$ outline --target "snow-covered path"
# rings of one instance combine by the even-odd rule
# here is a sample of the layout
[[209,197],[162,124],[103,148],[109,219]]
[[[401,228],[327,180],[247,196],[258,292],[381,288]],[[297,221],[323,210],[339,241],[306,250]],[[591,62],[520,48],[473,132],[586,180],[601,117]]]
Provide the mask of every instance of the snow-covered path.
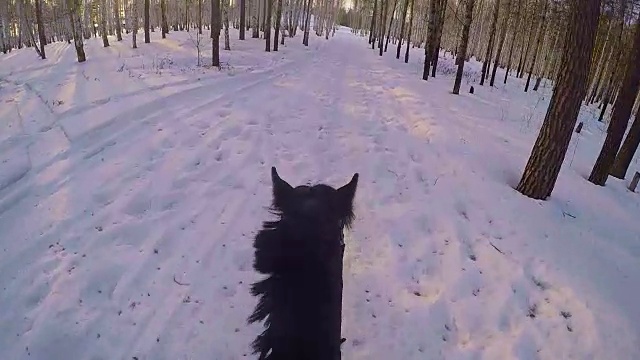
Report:
[[[596,189],[579,177],[594,155],[590,147],[579,151],[572,167],[567,166],[551,201],[535,203],[512,190],[530,150],[536,129],[523,131],[523,112],[533,100],[511,96],[506,89],[451,96],[451,78],[441,76],[423,83],[417,75],[416,58],[410,65],[372,53],[364,40],[342,30],[329,41],[260,72],[182,84],[141,104],[114,93],[108,100],[68,107],[45,128],[9,137],[0,144],[23,157],[23,168],[0,193],[0,325],[0,359],[237,359],[249,355],[248,345],[260,329],[245,322],[255,303],[247,288],[257,277],[252,270],[252,236],[267,215],[270,198],[269,168],[274,165],[291,184],[320,181],[341,186],[355,171],[361,174],[356,203],[356,223],[347,240],[343,327],[345,359],[639,359],[640,312],[636,310],[640,280],[640,225],[635,219],[640,202],[624,192],[622,182]],[[587,124],[585,134],[596,149],[599,139]]]

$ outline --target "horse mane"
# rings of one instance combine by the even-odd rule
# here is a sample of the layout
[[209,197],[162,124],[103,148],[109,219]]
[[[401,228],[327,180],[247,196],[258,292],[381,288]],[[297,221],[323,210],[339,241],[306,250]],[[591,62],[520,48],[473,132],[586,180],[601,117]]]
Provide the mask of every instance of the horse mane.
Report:
[[[264,331],[255,338],[251,345],[254,354],[259,354],[259,359],[277,360],[288,359],[317,359],[328,360],[340,358],[339,339],[339,329],[341,316],[343,228],[351,226],[354,216],[352,201],[358,174],[352,181],[353,191],[348,193],[352,198],[341,207],[331,207],[339,213],[331,218],[336,220],[335,226],[321,227],[314,217],[306,218],[291,215],[291,206],[305,202],[304,197],[297,197],[293,191],[306,195],[308,190],[323,193],[321,201],[336,203],[338,191],[325,184],[286,190],[291,192],[289,199],[278,189],[275,168],[271,171],[274,178],[274,193],[270,212],[276,216],[275,220],[263,222],[262,227],[254,239],[254,269],[267,277],[251,285],[251,294],[259,298],[256,307],[248,319],[249,323],[264,321]],[[337,333],[337,342],[332,334]]]

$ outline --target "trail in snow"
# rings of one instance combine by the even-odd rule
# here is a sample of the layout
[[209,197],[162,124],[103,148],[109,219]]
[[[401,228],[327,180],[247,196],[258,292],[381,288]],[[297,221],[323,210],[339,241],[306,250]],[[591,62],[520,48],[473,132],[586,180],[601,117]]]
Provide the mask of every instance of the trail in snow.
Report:
[[[19,359],[235,359],[249,355],[249,344],[260,328],[245,323],[255,303],[247,288],[257,277],[252,268],[251,237],[268,215],[270,196],[269,168],[274,165],[291,184],[321,181],[337,186],[359,171],[355,227],[347,238],[343,318],[344,359],[485,359],[638,358],[640,257],[639,226],[631,215],[640,203],[615,182],[603,189],[592,187],[580,178],[600,140],[597,125],[588,122],[574,166],[565,166],[552,201],[535,203],[511,189],[524,165],[547,99],[526,97],[507,87],[458,96],[450,95],[451,78],[441,76],[426,83],[419,79],[419,49],[410,65],[369,52],[366,42],[342,29],[329,41],[307,50],[291,42],[283,57],[230,76],[193,73],[153,77],[128,63],[145,83],[138,88],[101,89],[94,83],[125,84],[129,75],[118,72],[119,62],[108,61],[126,49],[93,49],[111,76],[99,77],[97,67],[83,70],[72,64],[72,50],[62,45],[49,66],[4,74],[6,86],[21,91],[9,102],[29,112],[18,124],[7,108],[0,113],[4,126],[0,147],[13,177],[0,178],[0,302],[4,310],[0,316],[0,358]],[[152,46],[184,52],[176,40]],[[64,91],[58,97],[49,82],[55,79]],[[70,90],[70,84],[84,84],[85,89]],[[244,52],[259,43],[247,40]],[[63,103],[50,105],[52,97]]]

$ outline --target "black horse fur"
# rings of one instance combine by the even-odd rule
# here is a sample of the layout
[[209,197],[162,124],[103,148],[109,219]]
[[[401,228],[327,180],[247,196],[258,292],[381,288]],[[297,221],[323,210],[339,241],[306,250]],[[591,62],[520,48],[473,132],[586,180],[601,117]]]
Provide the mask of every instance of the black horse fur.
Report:
[[358,181],[358,173],[354,175],[351,181],[339,189],[323,184],[293,187],[279,177],[276,168],[272,166],[273,200],[271,211],[278,217],[275,221],[266,221],[254,240],[255,257],[254,269],[268,277],[253,284],[251,290],[252,296],[259,296],[258,303],[248,322],[264,321],[264,330],[252,343],[254,354],[259,354],[259,359],[270,360],[332,360],[341,359],[342,275],[342,263],[344,250],[343,229],[350,227],[354,218],[353,203]]

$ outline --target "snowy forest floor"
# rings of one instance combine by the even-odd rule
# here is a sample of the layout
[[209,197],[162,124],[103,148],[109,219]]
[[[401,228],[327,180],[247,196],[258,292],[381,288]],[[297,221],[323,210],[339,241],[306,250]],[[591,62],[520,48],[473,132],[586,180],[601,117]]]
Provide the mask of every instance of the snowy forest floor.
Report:
[[[232,30],[232,51],[221,51],[222,70],[196,66],[195,33],[171,32],[164,41],[152,32],[152,42],[131,50],[130,36],[103,49],[99,38],[86,41],[87,63],[76,64],[74,46],[59,42],[47,46],[48,60],[38,60],[32,48],[0,56],[0,325],[0,359],[250,359],[249,344],[261,328],[245,322],[255,303],[247,288],[259,277],[252,269],[252,237],[262,221],[269,218],[270,188],[269,169],[273,164],[292,185],[317,181],[340,186],[359,171],[355,226],[346,239],[343,335],[343,359],[640,359],[640,245],[639,196],[625,189],[626,182],[609,179],[606,187],[596,187],[585,180],[603,142],[605,125],[595,121],[597,109],[584,107],[579,119],[586,122],[582,134],[574,136],[555,191],[548,202],[533,201],[514,191],[548,106],[551,87],[523,93],[523,80],[510,78],[507,86],[477,87],[475,95],[468,94],[469,83],[477,82],[479,63],[469,63],[461,96],[452,95],[453,58],[441,54],[438,78],[421,81],[422,49],[413,49],[409,65],[395,59],[395,46],[381,58],[367,46],[367,41],[343,28],[327,41],[312,34],[309,47],[302,47],[300,34],[277,52],[265,53],[263,40],[238,41]],[[205,34],[203,63],[210,63],[210,41]]]

